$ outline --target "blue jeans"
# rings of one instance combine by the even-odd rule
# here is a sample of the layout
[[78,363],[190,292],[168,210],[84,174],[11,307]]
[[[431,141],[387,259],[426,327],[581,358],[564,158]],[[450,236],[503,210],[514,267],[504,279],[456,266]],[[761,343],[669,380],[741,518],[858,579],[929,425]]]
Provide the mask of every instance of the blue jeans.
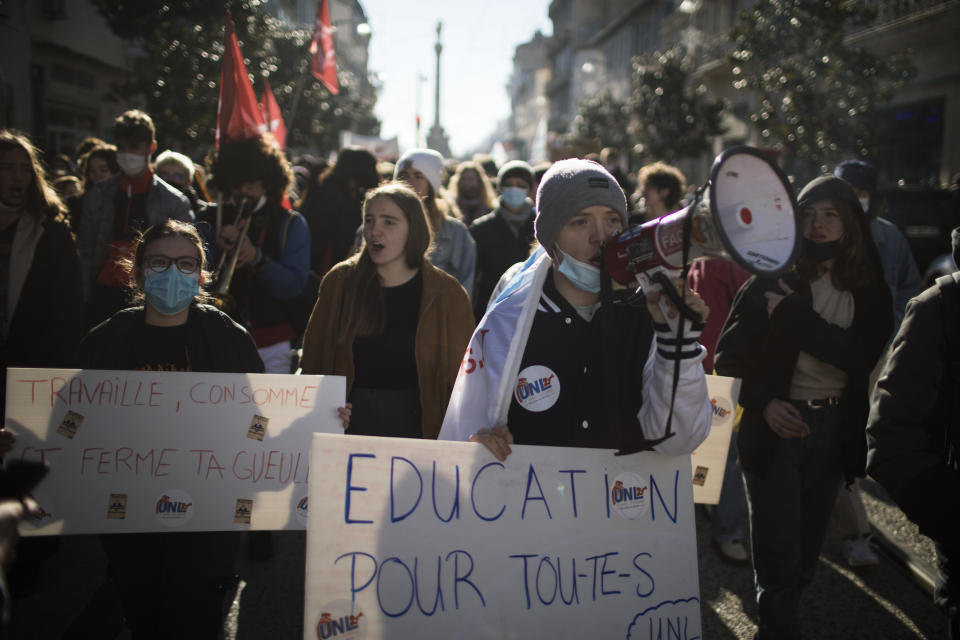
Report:
[[718,544],[743,539],[742,522],[746,508],[744,494],[743,478],[738,467],[738,452],[736,444],[737,434],[733,433],[731,438],[720,497],[712,516],[712,537]]
[[805,422],[810,426],[811,434],[804,438],[781,439],[767,473],[762,476],[744,471],[750,523],[752,556],[759,614],[758,639],[799,639],[799,601],[802,590],[811,582],[829,520],[843,477],[840,431],[840,415],[836,408],[812,409],[801,403],[795,403]]

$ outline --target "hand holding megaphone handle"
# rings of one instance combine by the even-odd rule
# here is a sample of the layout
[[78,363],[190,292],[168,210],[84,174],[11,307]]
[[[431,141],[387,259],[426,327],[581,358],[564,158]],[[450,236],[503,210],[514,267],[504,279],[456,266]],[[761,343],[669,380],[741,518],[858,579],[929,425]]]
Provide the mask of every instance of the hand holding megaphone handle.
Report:
[[[674,336],[679,336],[679,323],[682,318],[685,323],[683,334],[690,335],[694,325],[700,325],[703,321],[703,316],[685,302],[665,271],[660,269],[650,271],[637,274],[637,278],[645,292],[660,291],[661,295],[658,305],[664,317],[664,321],[669,325]],[[668,298],[678,313],[672,317],[670,313],[671,309],[664,297]]]

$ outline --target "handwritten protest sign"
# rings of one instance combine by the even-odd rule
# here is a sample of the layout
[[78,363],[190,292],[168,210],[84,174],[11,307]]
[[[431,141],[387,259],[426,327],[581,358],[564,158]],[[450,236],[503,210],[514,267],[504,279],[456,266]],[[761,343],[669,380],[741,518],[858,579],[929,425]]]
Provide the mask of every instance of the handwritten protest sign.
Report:
[[712,407],[711,429],[708,438],[692,453],[691,462],[693,469],[693,493],[695,503],[706,504],[718,504],[725,472],[730,442],[739,394],[740,379],[707,374],[706,379]]
[[48,476],[33,493],[44,512],[39,521],[22,525],[24,535],[275,529],[304,529],[306,522],[310,438],[313,432],[343,433],[335,408],[344,402],[345,382],[343,377],[45,369],[8,369],[6,426],[17,435],[15,450],[7,457],[45,461],[51,468]]
[[689,456],[667,457],[651,452],[616,457],[611,450],[516,446],[504,464],[496,461],[484,446],[475,443],[316,435],[311,450],[311,505],[308,527],[305,638],[626,638],[700,638],[699,590]]

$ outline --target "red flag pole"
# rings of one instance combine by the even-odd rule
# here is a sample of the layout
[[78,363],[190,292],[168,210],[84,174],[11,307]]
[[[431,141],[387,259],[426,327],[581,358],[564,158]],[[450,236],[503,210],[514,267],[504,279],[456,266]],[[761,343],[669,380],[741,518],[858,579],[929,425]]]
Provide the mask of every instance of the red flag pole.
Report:
[[300,100],[302,96],[305,81],[308,74],[309,65],[308,60],[304,60],[301,64],[301,71],[294,92],[294,96],[289,113],[287,114],[286,121],[291,123],[292,128],[294,125],[294,118],[298,108]]

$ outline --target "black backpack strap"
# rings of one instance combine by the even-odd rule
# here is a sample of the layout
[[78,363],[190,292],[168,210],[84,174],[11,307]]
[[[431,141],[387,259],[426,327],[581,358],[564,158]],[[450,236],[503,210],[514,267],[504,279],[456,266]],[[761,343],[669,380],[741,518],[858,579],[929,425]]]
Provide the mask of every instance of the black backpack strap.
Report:
[[295,212],[291,210],[285,210],[286,216],[283,224],[283,228],[281,236],[280,250],[281,254],[285,251],[290,227],[296,216]]

